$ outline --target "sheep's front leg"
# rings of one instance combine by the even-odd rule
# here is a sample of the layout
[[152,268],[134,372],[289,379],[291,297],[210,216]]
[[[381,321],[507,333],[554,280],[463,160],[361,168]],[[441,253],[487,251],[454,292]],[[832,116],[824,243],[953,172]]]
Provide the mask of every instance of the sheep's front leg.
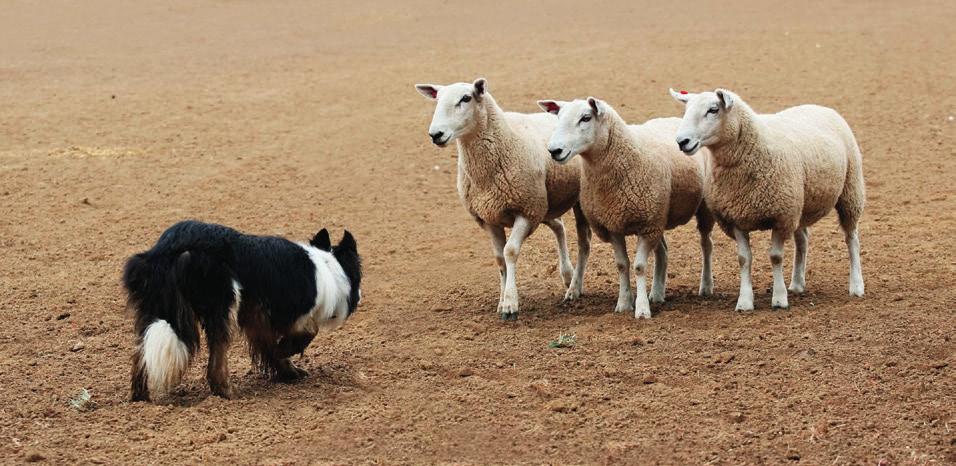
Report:
[[752,255],[749,238],[749,232],[745,232],[735,228],[734,233],[737,245],[737,250],[738,260],[740,267],[740,287],[738,299],[736,306],[736,311],[749,311],[754,310],[751,271]]
[[805,275],[808,249],[809,231],[807,227],[803,227],[796,230],[793,235],[795,246],[793,267],[789,291],[796,293],[803,293],[805,290]]
[[651,250],[658,248],[657,241],[652,241],[642,236],[638,236],[638,240],[634,267],[636,276],[635,299],[635,318],[651,318],[651,313],[648,299],[646,281],[646,271],[648,258]]
[[566,231],[562,220],[559,218],[557,219],[547,220],[544,222],[554,233],[557,243],[559,268],[563,283],[565,287],[570,286],[573,277],[573,268],[569,256],[566,240]]
[[654,279],[652,283],[651,292],[649,300],[654,303],[663,303],[665,300],[666,288],[667,266],[668,259],[666,242],[662,236],[655,251],[655,260]]
[[499,302],[497,308],[498,313],[502,313],[502,304],[505,292],[506,268],[504,253],[504,248],[506,243],[504,227],[484,223],[483,227],[488,233],[491,239],[493,250],[495,257],[496,263],[499,269],[500,282],[499,297]]
[[516,283],[516,269],[517,261],[523,241],[527,238],[532,229],[529,221],[525,218],[521,216],[516,216],[510,235],[504,249],[504,256],[506,268],[506,276],[504,292],[501,304],[500,315],[502,320],[517,320],[518,312],[518,295]]
[[630,265],[625,238],[623,235],[615,235],[611,237],[611,242],[614,249],[615,260],[619,274],[619,296],[615,312],[630,312],[634,310],[634,301],[630,284]]
[[788,302],[787,289],[784,281],[783,264],[783,260],[784,246],[786,238],[790,236],[789,232],[784,232],[780,230],[773,230],[771,237],[771,245],[769,255],[772,266],[773,274],[773,284],[772,307],[775,309],[787,309],[789,306]]

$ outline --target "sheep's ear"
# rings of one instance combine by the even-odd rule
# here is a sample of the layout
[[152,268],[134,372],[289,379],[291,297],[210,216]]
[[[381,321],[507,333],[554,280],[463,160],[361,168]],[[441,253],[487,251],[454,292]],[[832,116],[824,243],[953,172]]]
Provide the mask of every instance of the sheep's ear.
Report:
[[416,84],[415,87],[417,91],[427,98],[433,100],[437,99],[437,95],[439,91],[443,86],[431,84]]
[[562,104],[557,101],[551,100],[540,100],[536,102],[542,110],[549,113],[557,115],[560,111]]
[[310,242],[311,245],[321,250],[327,251],[331,251],[331,244],[329,232],[324,228],[314,236]]
[[683,91],[678,92],[671,88],[669,90],[671,96],[678,102],[686,104],[693,94],[691,94],[687,91],[681,90]]
[[733,107],[734,103],[734,99],[732,93],[723,89],[716,89],[715,92],[722,106],[725,110],[729,110]]
[[474,96],[479,99],[485,94],[487,81],[485,78],[478,78],[473,82],[474,90]]
[[600,116],[605,113],[604,104],[603,102],[593,97],[588,97],[587,101],[593,112],[594,116]]

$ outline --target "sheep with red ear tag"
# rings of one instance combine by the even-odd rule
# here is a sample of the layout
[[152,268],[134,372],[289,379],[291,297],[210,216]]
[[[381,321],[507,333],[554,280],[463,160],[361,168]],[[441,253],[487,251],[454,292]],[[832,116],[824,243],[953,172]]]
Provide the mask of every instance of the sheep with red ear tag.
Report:
[[[458,154],[458,192],[465,207],[477,222],[490,236],[500,274],[500,296],[498,311],[502,320],[515,320],[519,309],[516,279],[517,260],[524,240],[542,223],[552,230],[557,240],[560,274],[566,289],[565,300],[577,299],[582,293],[584,271],[589,251],[590,230],[577,204],[580,184],[580,164],[559,165],[552,160],[544,147],[557,119],[549,113],[522,114],[503,111],[489,91],[486,80],[481,78],[471,83],[458,83],[446,85],[418,84],[415,90],[436,103],[428,134],[435,146],[443,147],[454,140]],[[563,214],[574,208],[578,236],[579,262],[573,269],[567,249],[565,229],[561,218]],[[505,228],[512,228],[506,240]]]
[[[548,143],[550,155],[561,164],[582,159],[581,206],[593,229],[600,239],[613,243],[618,268],[620,287],[616,312],[633,312],[636,318],[651,318],[650,302],[664,302],[667,261],[667,245],[664,239],[665,231],[684,224],[696,215],[703,255],[699,293],[704,297],[713,293],[710,232],[714,223],[702,201],[703,193],[704,166],[702,157],[691,158],[684,155],[670,142],[680,122],[677,118],[653,119],[641,125],[628,125],[607,102],[591,98],[570,102],[546,100],[537,102],[544,110],[558,114],[558,124]],[[635,263],[636,289],[632,292],[630,281],[630,266],[625,240],[627,235],[636,235],[638,239]],[[655,268],[650,297],[647,293],[645,272],[650,251],[655,253]]]

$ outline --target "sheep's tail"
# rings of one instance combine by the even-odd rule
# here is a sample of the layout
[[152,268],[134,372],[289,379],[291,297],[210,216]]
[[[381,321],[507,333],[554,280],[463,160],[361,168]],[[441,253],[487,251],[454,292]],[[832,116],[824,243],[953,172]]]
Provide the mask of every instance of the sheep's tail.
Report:
[[161,395],[168,392],[181,381],[199,344],[199,327],[196,315],[189,302],[183,295],[182,279],[190,262],[190,252],[185,252],[177,256],[138,254],[129,259],[125,268],[123,281],[129,295],[129,305],[135,315],[138,345],[134,353],[131,381],[132,400],[150,400],[150,394]]

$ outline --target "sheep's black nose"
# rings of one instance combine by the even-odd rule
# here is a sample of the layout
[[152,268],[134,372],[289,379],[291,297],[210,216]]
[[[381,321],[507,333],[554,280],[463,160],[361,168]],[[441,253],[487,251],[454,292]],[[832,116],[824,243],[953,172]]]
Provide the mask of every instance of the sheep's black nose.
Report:
[[557,159],[561,154],[564,150],[559,148],[560,149],[549,149],[549,153],[550,153],[553,159]]
[[685,150],[685,146],[686,146],[690,143],[690,139],[688,138],[684,138],[678,141],[679,148],[682,150]]
[[444,134],[442,131],[438,131],[438,132],[429,134],[434,144],[438,144],[439,142],[442,138]]

